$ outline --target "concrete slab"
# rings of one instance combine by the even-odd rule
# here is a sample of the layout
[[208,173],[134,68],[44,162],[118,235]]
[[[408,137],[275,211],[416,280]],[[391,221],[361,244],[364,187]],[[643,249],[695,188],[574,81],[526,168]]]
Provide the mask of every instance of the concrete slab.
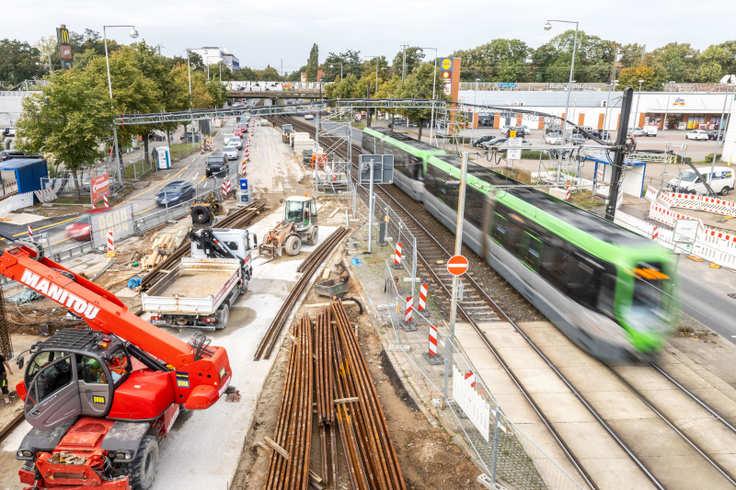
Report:
[[11,219],[7,223],[18,225],[25,225],[30,224],[47,219],[47,217],[34,214],[30,213],[10,213],[5,217]]

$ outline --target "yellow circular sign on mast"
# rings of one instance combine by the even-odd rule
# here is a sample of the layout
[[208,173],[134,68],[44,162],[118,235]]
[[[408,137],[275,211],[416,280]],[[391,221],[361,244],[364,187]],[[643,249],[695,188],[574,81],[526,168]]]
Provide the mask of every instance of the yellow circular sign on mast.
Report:
[[441,62],[441,69],[444,71],[448,71],[452,69],[452,59],[450,58],[443,58]]

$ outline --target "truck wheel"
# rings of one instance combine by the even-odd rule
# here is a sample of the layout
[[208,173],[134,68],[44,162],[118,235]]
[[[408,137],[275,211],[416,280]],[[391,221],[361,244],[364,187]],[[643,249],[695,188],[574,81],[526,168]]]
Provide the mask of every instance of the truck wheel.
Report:
[[123,473],[127,475],[129,479],[129,483],[133,490],[148,490],[153,486],[159,462],[159,446],[156,437],[152,436],[146,436],[141,440],[136,457],[134,461],[124,466]]
[[228,324],[229,318],[229,307],[226,303],[219,308],[217,312],[218,322],[218,330],[226,328]]
[[316,245],[318,241],[318,228],[319,227],[315,226],[312,232],[307,241],[308,245]]
[[212,217],[209,209],[206,206],[198,205],[191,209],[191,214],[192,222],[196,224],[206,224],[210,222]]
[[730,189],[728,185],[724,186],[720,193],[722,196],[726,196],[729,192]]
[[301,248],[301,238],[296,234],[288,237],[284,245],[285,250],[288,255],[292,256],[296,256],[300,252]]

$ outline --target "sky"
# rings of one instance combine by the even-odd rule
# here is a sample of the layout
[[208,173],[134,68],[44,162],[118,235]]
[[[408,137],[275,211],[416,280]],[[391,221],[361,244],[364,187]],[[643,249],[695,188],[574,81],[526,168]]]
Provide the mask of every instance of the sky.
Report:
[[[386,56],[390,62],[405,42],[413,46],[437,48],[439,56],[447,55],[457,49],[468,49],[498,38],[517,38],[536,48],[573,25],[554,23],[551,32],[542,28],[548,19],[576,20],[586,33],[625,44],[636,42],[646,45],[648,51],[671,42],[689,43],[700,50],[736,37],[731,24],[736,16],[736,2],[725,0],[701,0],[697,2],[676,0],[621,0],[614,2],[588,2],[560,0],[526,0],[514,2],[463,0],[448,1],[428,0],[397,0],[347,1],[327,0],[207,1],[180,0],[163,2],[136,0],[120,2],[108,0],[24,0],[3,2],[0,38],[17,39],[31,43],[42,36],[55,35],[55,28],[64,23],[72,31],[83,33],[86,27],[101,32],[103,25],[134,24],[147,44],[161,45],[161,53],[169,56],[184,55],[187,47],[215,46],[225,48],[239,58],[241,66],[261,69],[269,65],[286,72],[292,72],[305,64],[313,43],[318,43],[321,61],[331,52],[358,50],[364,56]],[[109,37],[121,43],[132,42],[127,29],[109,29]]]

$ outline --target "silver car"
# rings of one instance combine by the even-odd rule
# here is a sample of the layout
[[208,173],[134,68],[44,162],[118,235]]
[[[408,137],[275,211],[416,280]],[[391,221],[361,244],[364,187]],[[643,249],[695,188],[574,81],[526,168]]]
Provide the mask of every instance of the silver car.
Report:
[[232,146],[227,146],[222,149],[224,155],[226,156],[228,160],[236,160],[238,157],[238,151],[236,147]]

